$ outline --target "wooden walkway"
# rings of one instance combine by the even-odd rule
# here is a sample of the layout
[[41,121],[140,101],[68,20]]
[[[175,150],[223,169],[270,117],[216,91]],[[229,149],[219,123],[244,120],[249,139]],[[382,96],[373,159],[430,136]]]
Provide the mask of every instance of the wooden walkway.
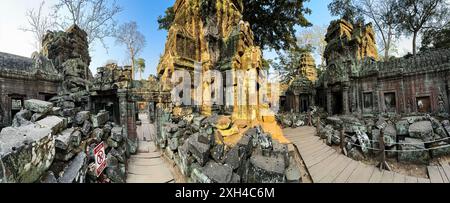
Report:
[[[380,170],[374,166],[367,165],[349,158],[328,146],[316,135],[316,129],[312,127],[304,127],[295,129],[289,128],[284,130],[285,137],[298,147],[301,156],[314,183],[430,183],[430,179],[419,178],[404,175],[384,170]],[[438,175],[442,175],[439,171]]]
[[128,164],[127,179],[126,183],[168,183],[175,182],[169,166],[161,157],[160,153],[157,149],[153,142],[149,141],[148,138],[152,138],[155,129],[153,125],[149,123],[148,119],[144,116],[140,116],[142,121],[142,125],[138,126],[137,129],[138,137],[142,140],[145,136],[147,141],[139,141],[138,154],[130,157]]
[[428,174],[432,183],[450,183],[450,165],[446,164],[444,164],[440,166],[429,166],[427,167],[428,171]]

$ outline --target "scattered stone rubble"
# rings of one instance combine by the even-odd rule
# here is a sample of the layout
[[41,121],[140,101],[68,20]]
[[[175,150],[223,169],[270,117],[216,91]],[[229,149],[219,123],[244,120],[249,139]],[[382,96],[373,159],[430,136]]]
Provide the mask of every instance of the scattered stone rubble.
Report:
[[214,115],[209,117],[197,115],[191,115],[178,119],[173,117],[171,122],[162,123],[162,128],[161,135],[157,137],[157,142],[166,155],[174,161],[184,176],[188,177],[189,182],[198,183],[269,183],[300,182],[301,180],[299,169],[295,165],[295,161],[289,157],[287,145],[283,145],[272,139],[270,135],[266,133],[259,127],[248,129],[235,146],[228,146],[224,144],[222,136],[218,129],[228,129],[233,125],[231,119],[221,116]]
[[[125,171],[126,157],[129,157],[127,139],[124,135],[123,128],[109,122],[109,113],[105,111],[92,115],[85,111],[79,111],[72,117],[66,117],[62,111],[55,111],[52,103],[36,100],[26,100],[25,109],[16,115],[15,120],[22,119],[20,125],[4,128],[0,134],[0,143],[1,165],[0,182],[16,183],[30,183],[35,182],[60,183],[109,182],[125,183]],[[93,170],[94,160],[93,149],[102,141],[106,143],[106,148],[108,163],[107,173],[97,177]],[[32,121],[30,116],[22,116],[26,114],[32,115],[41,114],[40,119]]]
[[380,152],[379,139],[381,127],[384,129],[384,141],[387,157],[396,159],[400,162],[422,164],[428,164],[431,159],[446,155],[450,155],[449,139],[448,139],[450,131],[448,120],[439,120],[426,114],[425,116],[417,116],[401,117],[389,116],[385,117],[381,116],[379,118],[367,117],[360,119],[353,116],[328,117],[324,121],[320,123],[318,135],[323,139],[326,139],[328,145],[340,145],[340,131],[343,128],[345,138],[344,143],[349,157],[359,161],[371,157],[377,157]]
[[[127,159],[133,150],[125,130],[123,127],[110,122],[110,113],[101,109],[98,113],[89,112],[89,106],[90,95],[88,90],[92,79],[88,67],[90,60],[87,43],[87,34],[76,26],[72,26],[65,32],[49,32],[44,38],[43,49],[39,56],[52,61],[52,63],[64,78],[58,95],[54,97],[48,102],[32,99],[24,101],[24,108],[15,115],[12,126],[4,128],[0,133],[0,182],[13,183],[31,183],[35,182],[50,183],[96,183],[101,182],[124,183],[126,179],[126,165]],[[100,142],[105,142],[105,151],[107,155],[107,168],[99,177],[95,174],[94,149]]]

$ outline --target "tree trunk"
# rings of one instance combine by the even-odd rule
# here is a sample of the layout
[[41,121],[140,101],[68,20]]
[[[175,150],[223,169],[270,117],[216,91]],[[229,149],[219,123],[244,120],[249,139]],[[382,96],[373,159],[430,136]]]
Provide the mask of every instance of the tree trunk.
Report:
[[416,48],[417,50],[417,45],[416,44],[418,32],[416,31],[414,31],[413,38],[413,55],[416,56],[417,51]]
[[135,76],[134,65],[134,57],[135,59],[134,54],[134,49],[132,48],[130,49],[131,59],[131,80],[133,81]]
[[390,26],[388,31],[387,38],[387,43],[385,45],[385,61],[389,61],[389,55],[391,43],[392,37],[392,29]]

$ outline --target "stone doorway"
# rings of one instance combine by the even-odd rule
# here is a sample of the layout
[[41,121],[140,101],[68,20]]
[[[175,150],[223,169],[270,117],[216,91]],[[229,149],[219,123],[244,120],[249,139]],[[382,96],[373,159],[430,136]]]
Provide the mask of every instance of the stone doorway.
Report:
[[306,94],[301,94],[300,97],[300,110],[303,114],[303,112],[308,112],[309,106],[309,96]]
[[333,115],[339,115],[343,113],[343,96],[342,92],[336,92],[332,93],[332,111]]

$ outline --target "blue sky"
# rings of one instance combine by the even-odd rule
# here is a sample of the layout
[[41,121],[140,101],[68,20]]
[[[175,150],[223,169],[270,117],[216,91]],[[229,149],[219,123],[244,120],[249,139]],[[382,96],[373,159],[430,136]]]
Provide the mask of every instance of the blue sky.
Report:
[[[163,15],[166,8],[172,6],[176,0],[118,0],[118,3],[125,9],[116,18],[119,24],[132,21],[136,21],[140,30],[145,36],[148,44],[140,56],[147,61],[147,68],[143,76],[146,78],[151,74],[155,74],[157,65],[159,61],[160,56],[164,51],[167,32],[163,30],[158,30],[158,25],[157,20],[158,16]],[[37,9],[40,4],[41,0],[0,0],[0,52],[5,52],[23,56],[30,57],[35,50],[33,45],[34,41],[33,34],[24,32],[18,29],[27,25],[27,20],[25,16],[26,11],[30,9]],[[110,38],[105,41],[109,47],[108,53],[100,44],[94,44],[91,54],[92,60],[91,69],[95,74],[97,68],[102,66],[109,60],[115,60],[121,65],[128,63],[127,54],[124,47],[116,44],[114,39]],[[327,6],[331,0],[312,0],[306,4],[313,11],[312,15],[307,16],[310,22],[317,25],[327,25],[332,19],[328,11]],[[57,2],[57,0],[46,0],[44,12],[52,12],[49,8]],[[274,58],[274,54],[266,50],[263,57],[270,58]],[[140,78],[138,74],[136,78]]]
[[[157,20],[158,16],[163,15],[166,8],[172,6],[176,0],[119,0],[118,3],[125,9],[117,18],[119,23],[134,21],[138,22],[139,29],[145,36],[147,41],[147,45],[140,57],[145,59],[147,63],[147,67],[145,72],[143,75],[145,79],[151,74],[155,74],[159,59],[160,56],[164,51],[167,32],[163,30],[158,30],[158,25]],[[117,45],[113,39],[109,39],[107,42],[110,47],[108,54],[99,44],[94,47],[94,53],[92,54],[93,61],[91,65],[91,68],[94,72],[97,67],[103,66],[108,59],[116,60],[120,65],[127,61],[125,48]],[[327,25],[332,18],[329,14],[327,6],[331,0],[312,0],[306,4],[314,12],[309,16],[306,17],[314,24],[321,25]],[[270,58],[274,58],[275,54],[269,51],[265,51],[265,57]],[[136,78],[140,78],[138,74]]]

